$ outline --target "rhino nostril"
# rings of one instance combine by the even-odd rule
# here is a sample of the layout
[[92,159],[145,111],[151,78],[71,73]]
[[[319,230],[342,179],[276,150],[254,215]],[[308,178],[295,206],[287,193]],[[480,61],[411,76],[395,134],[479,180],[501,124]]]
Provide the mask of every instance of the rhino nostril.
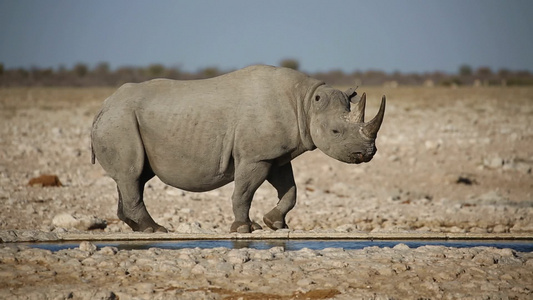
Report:
[[364,156],[363,155],[361,152],[355,152],[351,154],[351,157],[356,160],[362,160]]

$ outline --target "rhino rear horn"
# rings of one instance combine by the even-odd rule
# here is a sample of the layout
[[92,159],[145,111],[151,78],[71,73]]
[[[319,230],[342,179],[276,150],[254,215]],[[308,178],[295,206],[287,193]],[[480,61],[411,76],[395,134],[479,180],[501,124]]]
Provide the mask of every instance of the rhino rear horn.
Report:
[[364,92],[359,101],[355,103],[354,108],[352,112],[353,116],[352,121],[358,123],[364,123],[365,112],[366,102],[366,92],[365,94]]
[[383,120],[385,110],[386,102],[386,98],[387,97],[383,96],[379,110],[376,116],[370,121],[364,125],[363,129],[363,133],[370,138],[376,138],[381,125]]

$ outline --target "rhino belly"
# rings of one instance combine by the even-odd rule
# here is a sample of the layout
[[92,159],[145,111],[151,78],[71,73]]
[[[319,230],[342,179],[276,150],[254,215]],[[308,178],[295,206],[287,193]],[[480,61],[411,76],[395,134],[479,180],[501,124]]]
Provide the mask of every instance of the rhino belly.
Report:
[[198,192],[211,190],[222,186],[232,181],[234,176],[234,167],[232,157],[232,136],[226,133],[227,126],[214,126],[209,122],[202,122],[201,117],[194,120],[186,120],[172,124],[156,121],[140,123],[140,132],[147,158],[154,173],[164,182],[169,185],[185,190]]
[[227,172],[219,172],[217,162],[206,160],[186,159],[179,156],[171,156],[163,159],[150,159],[150,164],[155,174],[165,183],[171,186],[181,189],[194,192],[202,192],[215,189],[233,181],[233,165],[229,166]]

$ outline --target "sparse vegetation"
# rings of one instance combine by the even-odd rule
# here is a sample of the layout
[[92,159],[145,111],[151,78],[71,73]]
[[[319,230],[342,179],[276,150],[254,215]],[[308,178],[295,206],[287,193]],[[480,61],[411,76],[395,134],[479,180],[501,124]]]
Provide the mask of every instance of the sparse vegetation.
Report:
[[[87,64],[78,63],[70,69],[60,65],[57,69],[33,67],[29,69],[20,68],[8,69],[0,61],[0,87],[17,86],[118,86],[127,82],[140,82],[155,78],[165,78],[185,80],[209,78],[223,74],[233,70],[223,71],[214,66],[207,67],[194,72],[185,72],[176,67],[168,67],[158,62],[145,67],[125,66],[112,70],[108,62],[101,62],[91,69]],[[378,70],[356,71],[349,73],[336,69],[326,72],[308,74],[315,78],[320,79],[331,85],[364,85],[368,86],[385,85],[393,87],[398,85],[419,86],[516,86],[533,85],[533,74],[529,71],[513,71],[506,69],[494,71],[487,67],[480,67],[475,70],[466,63],[458,67],[457,74],[444,73],[439,71],[423,73],[402,73],[398,71],[388,73]],[[297,59],[285,59],[280,61],[279,65],[297,70],[301,69]]]
[[295,59],[285,59],[280,62],[280,66],[283,67],[290,68],[295,70],[299,70],[299,62]]
[[88,68],[86,64],[80,63],[79,63],[75,65],[73,70],[76,76],[79,77],[84,77],[86,76],[88,72]]
[[468,65],[464,64],[460,66],[459,71],[459,75],[462,76],[471,76],[473,72],[472,73],[472,68]]

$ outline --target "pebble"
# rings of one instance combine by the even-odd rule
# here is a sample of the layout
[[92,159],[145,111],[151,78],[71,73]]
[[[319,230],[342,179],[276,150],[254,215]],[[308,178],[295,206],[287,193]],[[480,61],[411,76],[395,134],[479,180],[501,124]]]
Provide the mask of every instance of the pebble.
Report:
[[96,245],[93,244],[93,243],[85,241],[82,241],[80,244],[79,248],[81,251],[85,251],[90,253],[94,253],[97,249]]
[[246,262],[250,260],[250,257],[247,251],[243,249],[231,249],[227,254],[227,261],[233,264],[241,264]]
[[96,229],[103,229],[107,227],[107,221],[103,219],[93,216],[74,216],[70,214],[66,213],[62,213],[55,216],[52,220],[52,225],[56,227],[56,228],[73,229],[83,230],[84,231]]

